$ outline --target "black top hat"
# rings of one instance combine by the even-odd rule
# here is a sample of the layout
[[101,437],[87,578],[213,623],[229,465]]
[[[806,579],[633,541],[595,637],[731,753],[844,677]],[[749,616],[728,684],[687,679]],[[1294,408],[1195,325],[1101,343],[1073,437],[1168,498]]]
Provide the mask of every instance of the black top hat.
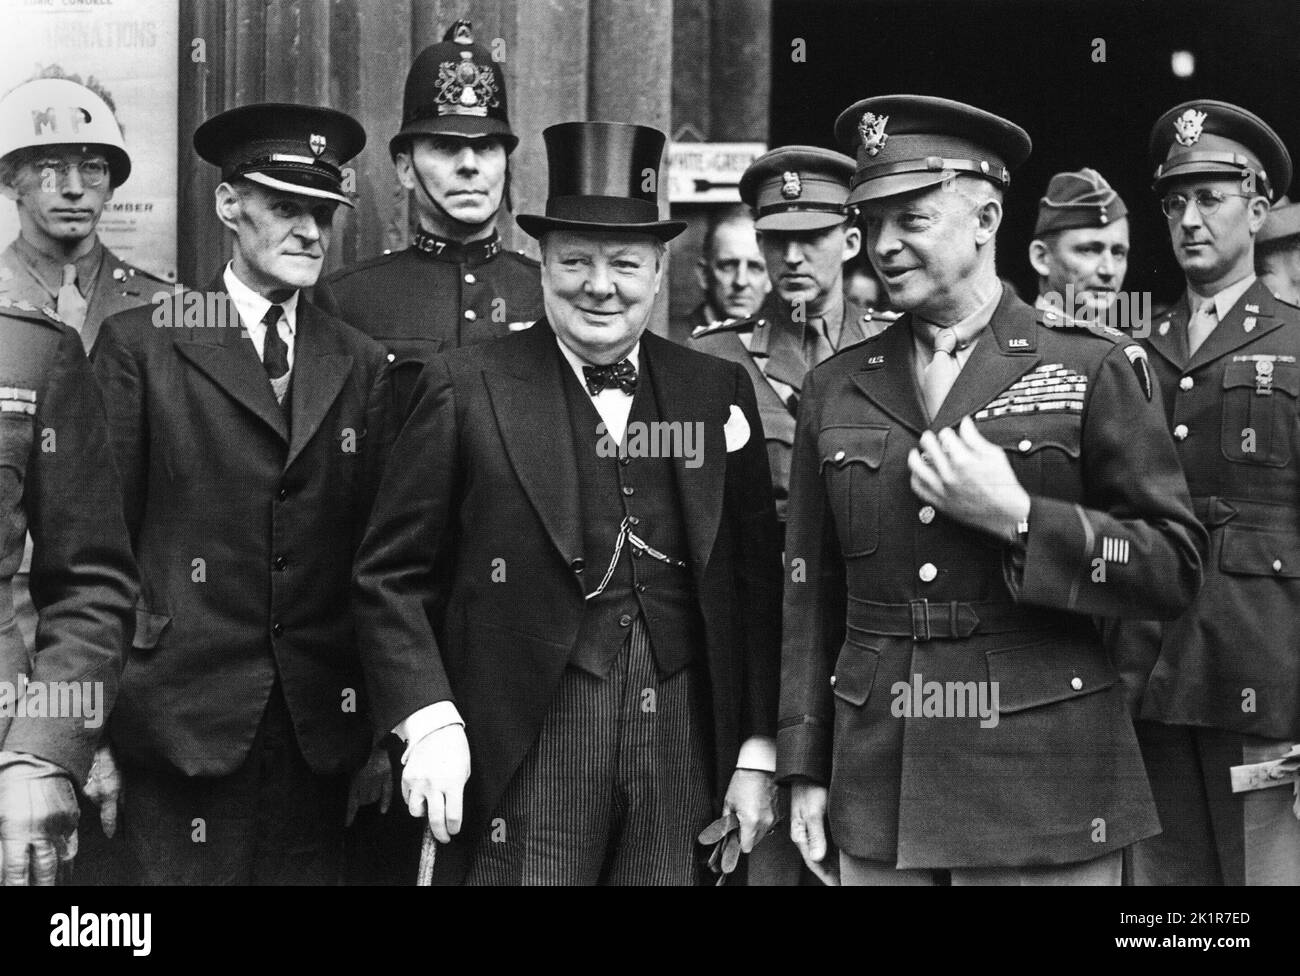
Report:
[[366,139],[363,127],[353,117],[334,109],[286,103],[260,103],[228,110],[204,122],[193,135],[194,148],[203,159],[220,167],[223,180],[243,178],[290,193],[335,200],[352,207],[353,203],[342,191],[342,165],[362,151]]
[[468,138],[495,137],[500,139],[509,154],[519,142],[509,125],[505,76],[488,49],[473,42],[471,22],[459,19],[445,35],[442,42],[429,46],[418,55],[407,76],[404,93],[401,131],[389,141],[390,154],[394,157],[406,148],[410,136],[418,135],[450,135]]
[[611,122],[565,122],[548,127],[543,133],[548,157],[549,189],[545,215],[521,214],[515,219],[523,231],[536,239],[549,230],[559,229],[643,232],[666,242],[683,232],[687,226],[685,221],[660,220],[658,208],[659,165],[666,140],[664,133],[649,126]]

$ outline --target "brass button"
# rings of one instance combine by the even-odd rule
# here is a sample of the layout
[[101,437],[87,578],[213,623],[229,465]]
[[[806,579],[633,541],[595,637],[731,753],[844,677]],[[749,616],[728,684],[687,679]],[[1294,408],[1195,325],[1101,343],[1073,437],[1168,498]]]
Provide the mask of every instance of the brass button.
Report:
[[471,309],[467,309],[464,313],[464,318],[469,321],[474,321],[477,317],[476,313]]
[[1084,683],[1082,679],[1076,676],[1072,678],[1070,683],[1073,690],[1082,690]]
[[829,680],[831,686],[834,687],[836,684],[837,679],[836,676],[832,675]]
[[1179,384],[1180,389],[1184,391],[1192,389],[1194,385],[1194,381],[1192,377],[1188,376],[1185,376],[1180,379]]
[[571,561],[570,566],[572,570],[575,574],[580,574],[584,571],[585,565],[585,561],[581,558],[576,558]]
[[840,462],[844,460],[846,456],[846,452],[844,450],[840,450],[835,453],[833,460],[836,462]]
[[629,627],[632,621],[632,616],[625,614],[619,617],[619,625],[624,628]]
[[1022,439],[1017,446],[1019,451],[1023,453],[1029,452],[1033,445],[1029,439]]
[[476,283],[476,279],[475,275],[471,273],[467,273],[464,277],[464,281],[468,284],[472,284]]
[[387,361],[391,363],[395,361],[395,354],[391,353],[387,353]]
[[920,567],[918,574],[922,581],[928,583],[933,581],[937,576],[937,568],[931,563],[927,562]]
[[625,496],[630,496],[634,495],[635,491],[634,487],[628,486],[624,486],[622,489],[622,494]]
[[918,515],[920,522],[927,525],[933,522],[936,514],[935,510],[931,505],[926,505],[919,510]]
[[1189,434],[1189,428],[1184,424],[1180,424],[1175,426],[1172,433],[1177,440],[1183,440],[1187,438]]
[[1275,559],[1272,564],[1273,571],[1280,573],[1283,568],[1283,562],[1279,559]]

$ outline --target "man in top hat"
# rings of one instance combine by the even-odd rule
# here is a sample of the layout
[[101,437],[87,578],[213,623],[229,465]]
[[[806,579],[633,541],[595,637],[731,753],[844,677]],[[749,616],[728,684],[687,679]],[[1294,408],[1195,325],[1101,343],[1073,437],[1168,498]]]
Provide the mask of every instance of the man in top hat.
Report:
[[741,177],[740,194],[755,213],[755,225],[771,284],[771,292],[754,317],[717,324],[692,338],[695,348],[742,364],[753,382],[762,418],[779,520],[785,523],[790,461],[799,396],[805,374],[840,349],[855,344],[884,328],[872,316],[845,299],[842,265],[858,253],[862,242],[855,215],[845,206],[854,160],[839,153],[810,146],[788,146],[769,151],[754,161]]
[[1150,158],[1173,249],[1186,278],[1186,296],[1156,321],[1145,344],[1198,518],[1211,536],[1203,587],[1189,611],[1171,622],[1126,624],[1115,635],[1118,655],[1144,663],[1130,678],[1140,717],[1137,730],[1164,832],[1133,849],[1132,878],[1138,884],[1300,884],[1300,829],[1289,778],[1273,788],[1253,788],[1271,781],[1242,770],[1287,755],[1300,740],[1300,458],[1300,363],[1300,310],[1276,297],[1254,274],[1255,243],[1269,216],[1269,202],[1284,192],[1293,174],[1289,153],[1272,128],[1246,109],[1211,99],[1175,105],[1151,129]]
[[216,215],[231,233],[234,257],[207,287],[155,308],[128,311],[105,321],[93,364],[106,398],[131,537],[143,581],[135,637],[110,735],[125,777],[127,841],[151,883],[330,882],[338,877],[349,775],[366,759],[373,741],[363,681],[406,683],[410,651],[391,645],[364,661],[356,646],[348,599],[352,558],[364,528],[381,471],[392,404],[383,347],[313,306],[302,294],[318,280],[338,205],[352,205],[342,190],[341,166],[363,148],[362,126],[340,111],[299,105],[261,104],[232,109],[207,120],[194,134],[195,151],[222,172],[215,196]]
[[792,788],[791,834],[811,867],[850,884],[933,884],[945,868],[954,884],[1119,884],[1121,849],[1159,830],[1118,675],[1093,626],[1091,616],[1173,616],[1185,609],[1200,579],[1199,532],[1141,349],[1113,329],[1048,329],[1043,315],[1010,294],[995,274],[995,242],[1010,174],[1030,154],[1030,138],[1017,125],[985,111],[940,97],[893,95],[862,100],[840,114],[835,134],[858,153],[848,204],[860,207],[867,251],[902,317],[882,333],[822,364],[805,381],[793,456],[786,557],[800,571],[786,580],[778,773]]
[[[52,884],[78,852],[78,788],[85,782],[104,721],[113,706],[134,620],[133,607],[138,591],[102,402],[76,331],[61,322],[53,312],[20,309],[8,298],[0,298],[0,885]],[[34,647],[28,645],[14,623],[13,581],[29,530],[35,541],[31,578],[38,622]]]
[[1060,326],[1083,322],[1113,325],[1111,312],[1126,275],[1129,250],[1129,227],[1125,202],[1097,171],[1086,167],[1078,171],[1057,173],[1050,181],[1045,195],[1040,201],[1034,236],[1029,246],[1029,262],[1039,277],[1037,307],[1047,312],[1046,324]]
[[1257,275],[1267,288],[1277,297],[1293,305],[1300,305],[1300,204],[1291,203],[1288,197],[1283,195],[1270,208],[1269,216],[1256,238],[1255,258]]
[[707,222],[695,274],[704,299],[685,316],[671,323],[670,338],[682,342],[722,321],[748,317],[756,311],[770,288],[765,261],[759,248],[751,209],[743,204],[734,204],[712,213]]
[[404,402],[421,367],[439,351],[493,338],[527,326],[543,313],[537,261],[504,248],[498,232],[504,203],[508,206],[509,156],[519,142],[507,118],[506,76],[487,48],[473,41],[470,23],[461,19],[447,33],[442,42],[424,49],[411,67],[405,86],[402,128],[388,143],[402,187],[412,192],[418,226],[414,241],[405,249],[371,258],[333,274],[317,292],[318,303],[384,344],[393,358],[394,381]]
[[[439,356],[420,376],[411,416],[393,448],[403,462],[389,467],[357,565],[356,603],[362,641],[371,648],[414,647],[429,658],[430,670],[398,696],[376,699],[381,728],[429,699],[437,703],[405,724],[411,745],[402,785],[412,813],[426,813],[441,848],[433,868],[435,884],[692,884],[700,877],[695,837],[720,812],[734,813],[744,851],[770,828],[780,565],[769,475],[752,385],[741,367],[699,354],[646,331],[667,258],[664,246],[686,225],[660,219],[654,190],[665,136],[648,126],[576,121],[548,127],[549,195],[545,215],[520,216],[520,227],[540,240],[545,317],[525,331]],[[428,755],[439,774],[423,778],[411,763]]]

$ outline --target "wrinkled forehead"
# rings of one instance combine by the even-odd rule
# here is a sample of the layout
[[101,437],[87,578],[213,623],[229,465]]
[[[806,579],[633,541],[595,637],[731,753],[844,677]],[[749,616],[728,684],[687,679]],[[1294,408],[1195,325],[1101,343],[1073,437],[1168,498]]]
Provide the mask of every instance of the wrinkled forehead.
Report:
[[622,255],[628,255],[653,258],[661,252],[662,246],[656,237],[648,234],[622,231],[576,230],[555,229],[547,232],[541,237],[542,250],[549,253],[611,258]]

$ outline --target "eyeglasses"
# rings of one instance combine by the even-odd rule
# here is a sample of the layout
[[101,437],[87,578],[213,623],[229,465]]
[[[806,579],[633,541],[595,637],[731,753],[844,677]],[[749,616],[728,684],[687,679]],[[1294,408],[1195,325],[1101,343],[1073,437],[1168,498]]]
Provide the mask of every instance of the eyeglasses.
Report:
[[1194,201],[1199,212],[1204,215],[1213,215],[1228,197],[1238,197],[1244,199],[1252,199],[1250,195],[1211,190],[1198,190],[1191,199],[1183,193],[1172,193],[1164,197],[1161,202],[1162,210],[1168,218],[1179,218],[1183,216],[1189,202]]
[[103,184],[109,176],[110,170],[108,162],[102,158],[93,158],[73,161],[50,158],[36,161],[30,165],[39,175],[42,180],[46,180],[55,175],[61,180],[66,180],[71,170],[75,167],[78,171],[81,183],[86,187],[95,188]]

